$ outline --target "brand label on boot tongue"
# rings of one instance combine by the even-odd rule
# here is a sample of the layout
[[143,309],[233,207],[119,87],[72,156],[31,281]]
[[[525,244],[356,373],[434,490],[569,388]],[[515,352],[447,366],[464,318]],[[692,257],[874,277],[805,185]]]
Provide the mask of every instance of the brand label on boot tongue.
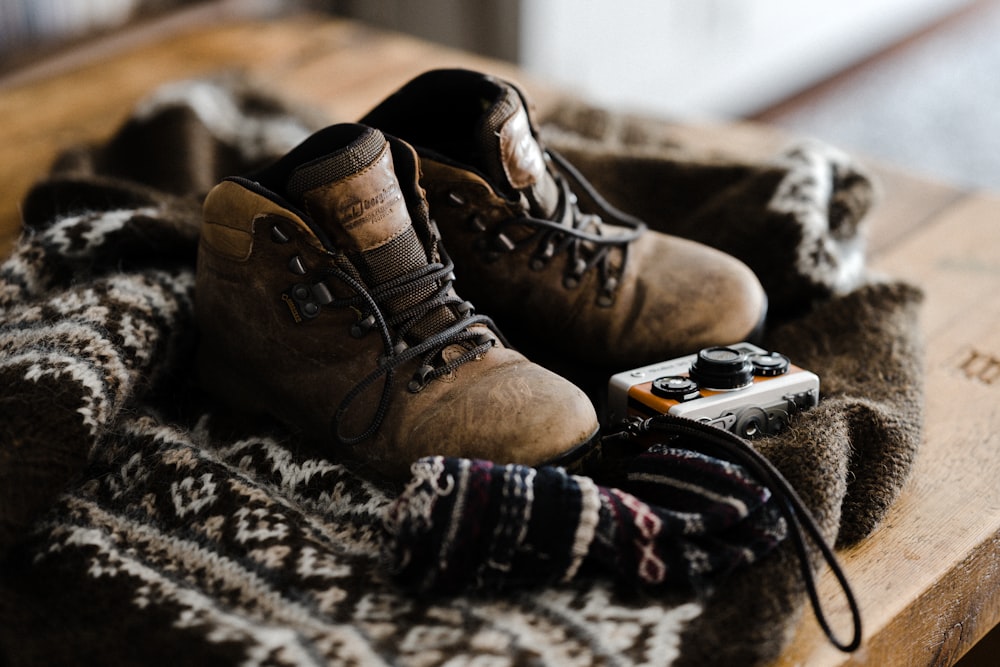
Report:
[[527,113],[520,105],[499,130],[499,143],[502,166],[509,182],[515,189],[530,192],[545,215],[550,214],[555,208],[558,196],[554,182],[548,172],[542,150],[532,134]]
[[303,199],[310,214],[342,249],[365,251],[382,245],[412,225],[394,171],[391,153],[387,144],[379,156],[370,166],[348,177],[310,190],[303,195]]

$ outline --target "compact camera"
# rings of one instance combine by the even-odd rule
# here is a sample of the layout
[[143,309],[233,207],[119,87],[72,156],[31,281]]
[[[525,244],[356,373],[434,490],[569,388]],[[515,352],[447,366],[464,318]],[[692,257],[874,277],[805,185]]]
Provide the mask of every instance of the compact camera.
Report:
[[819,376],[793,364],[783,355],[744,342],[733,345],[704,348],[695,354],[615,374],[609,381],[608,406],[609,425],[631,418],[644,418],[667,413],[705,422],[748,438],[779,433],[786,427],[790,415],[817,405],[819,395]]

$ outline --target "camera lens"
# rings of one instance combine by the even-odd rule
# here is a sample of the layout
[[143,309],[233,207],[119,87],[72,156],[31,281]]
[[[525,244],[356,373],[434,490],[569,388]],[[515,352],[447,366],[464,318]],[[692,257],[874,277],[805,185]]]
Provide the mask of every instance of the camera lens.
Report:
[[680,402],[690,400],[700,396],[697,384],[688,378],[681,376],[667,376],[658,378],[652,382],[651,391],[655,396]]
[[753,380],[753,366],[747,354],[739,349],[722,346],[705,348],[700,351],[690,369],[691,378],[703,388],[723,391],[743,388],[751,384]]
[[757,354],[751,355],[750,360],[753,366],[753,371],[755,375],[762,377],[772,377],[781,375],[787,372],[790,364],[789,359],[783,355],[775,352],[764,354]]

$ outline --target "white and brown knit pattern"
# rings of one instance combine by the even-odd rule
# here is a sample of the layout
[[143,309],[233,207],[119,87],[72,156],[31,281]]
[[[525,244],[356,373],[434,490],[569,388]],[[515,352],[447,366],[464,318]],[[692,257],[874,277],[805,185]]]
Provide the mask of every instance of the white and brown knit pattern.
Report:
[[[208,435],[208,418],[187,432],[147,416],[127,418],[87,474],[88,480],[63,498],[35,528],[33,572],[68,590],[86,590],[92,608],[83,611],[100,615],[108,598],[125,602],[115,613],[126,627],[149,623],[169,609],[168,621],[151,632],[186,637],[186,653],[195,664],[215,650],[214,645],[228,645],[240,665],[441,664],[454,659],[501,666],[541,661],[545,664],[668,664],[680,647],[679,631],[702,609],[695,601],[674,606],[621,598],[604,582],[562,588],[526,591],[491,599],[463,596],[434,599],[411,597],[387,580],[379,557],[378,528],[390,497],[340,466],[296,456],[276,438],[254,437],[225,444]],[[143,655],[142,664],[160,664],[156,655]]]
[[115,255],[113,247],[125,247],[166,211],[154,205],[64,214],[37,228],[29,228],[12,254],[0,267],[0,374],[0,432],[9,443],[0,472],[0,545],[8,541],[16,530],[42,508],[77,474],[123,408],[159,382],[163,373],[172,367],[184,339],[190,338],[194,272],[165,251],[159,266],[124,273],[117,262],[101,261]]

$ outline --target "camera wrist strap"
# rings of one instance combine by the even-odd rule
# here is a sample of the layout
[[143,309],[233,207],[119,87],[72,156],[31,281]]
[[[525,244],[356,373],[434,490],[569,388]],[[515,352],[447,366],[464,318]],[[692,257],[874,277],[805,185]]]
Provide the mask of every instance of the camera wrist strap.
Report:
[[[813,516],[789,482],[770,461],[754,449],[750,443],[737,435],[714,426],[687,418],[665,414],[655,417],[629,423],[623,432],[605,437],[605,442],[635,437],[644,434],[655,434],[692,439],[703,446],[702,453],[730,460],[743,466],[771,491],[778,503],[778,507],[788,524],[789,534],[794,545],[809,599],[818,623],[832,644],[841,651],[851,652],[859,648],[862,633],[860,611],[851,587],[831,547],[824,538]],[[807,535],[818,549],[840,585],[852,615],[853,635],[849,642],[843,642],[835,636],[823,611],[819,597],[806,543]]]

